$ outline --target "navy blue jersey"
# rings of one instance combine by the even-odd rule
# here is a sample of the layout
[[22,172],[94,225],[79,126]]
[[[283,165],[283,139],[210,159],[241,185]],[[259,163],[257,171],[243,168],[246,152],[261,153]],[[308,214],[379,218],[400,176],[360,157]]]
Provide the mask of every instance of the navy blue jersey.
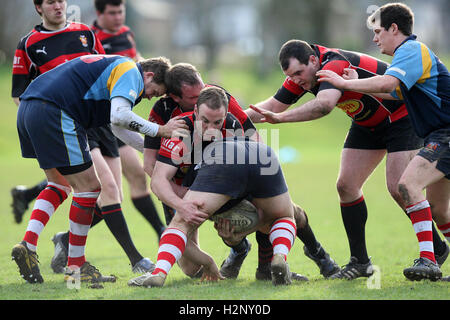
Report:
[[60,108],[72,118],[85,128],[98,127],[110,123],[110,100],[115,97],[123,97],[130,101],[133,106],[138,103],[144,92],[143,74],[140,65],[129,58],[115,55],[90,55],[77,58],[61,65],[37,77],[20,97],[22,100],[37,99],[48,101]]

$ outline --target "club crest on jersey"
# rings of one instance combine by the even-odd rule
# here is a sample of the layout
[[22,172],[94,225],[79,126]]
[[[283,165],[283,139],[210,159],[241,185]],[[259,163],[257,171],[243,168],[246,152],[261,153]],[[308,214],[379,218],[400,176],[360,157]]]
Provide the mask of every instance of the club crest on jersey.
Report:
[[83,46],[84,47],[88,47],[88,43],[87,39],[85,35],[80,35],[79,39],[81,42]]
[[350,116],[352,116],[358,113],[362,110],[363,106],[362,102],[358,100],[352,99],[337,104],[337,107],[344,111],[346,113]]

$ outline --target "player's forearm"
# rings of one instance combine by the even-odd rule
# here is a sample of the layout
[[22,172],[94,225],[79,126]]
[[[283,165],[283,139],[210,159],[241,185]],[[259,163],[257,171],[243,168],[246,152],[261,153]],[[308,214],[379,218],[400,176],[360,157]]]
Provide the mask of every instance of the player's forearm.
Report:
[[334,106],[331,106],[317,98],[315,98],[296,108],[278,114],[278,119],[282,122],[301,122],[314,120],[322,117],[330,113]]
[[363,93],[389,93],[393,91],[397,87],[395,81],[391,81],[393,77],[385,76],[378,75],[378,76],[362,79],[345,80],[343,89],[345,90],[362,92]]
[[183,199],[177,195],[175,191],[174,191],[170,182],[168,179],[159,175],[153,175],[151,181],[151,188],[153,193],[164,203],[168,206],[176,210],[181,207],[182,203],[183,203]]
[[120,126],[114,125],[114,123],[111,127],[112,131],[116,137],[117,137],[121,140],[126,144],[132,147],[138,151],[142,153],[143,153],[144,147],[144,139],[139,133],[128,130]]

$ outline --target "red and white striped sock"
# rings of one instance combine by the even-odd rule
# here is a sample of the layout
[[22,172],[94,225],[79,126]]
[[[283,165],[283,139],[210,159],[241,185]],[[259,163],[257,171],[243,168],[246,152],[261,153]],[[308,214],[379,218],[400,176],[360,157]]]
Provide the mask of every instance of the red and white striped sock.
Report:
[[449,243],[450,243],[450,223],[446,223],[448,224],[440,225],[439,224],[438,228],[444,236]]
[[155,269],[152,274],[158,274],[160,271],[167,275],[170,270],[175,263],[180,259],[185,249],[187,238],[186,234],[182,231],[178,229],[174,228],[167,228],[162,235],[160,241],[156,265]]
[[292,246],[293,246],[296,235],[296,227],[295,223],[287,219],[278,219],[273,225],[270,231],[269,236],[270,241],[273,247],[273,255],[277,254],[281,254],[285,256],[285,260]]
[[409,215],[412,222],[415,233],[419,242],[420,257],[428,259],[436,263],[434,252],[433,240],[432,227],[432,216],[430,206],[427,200],[424,200],[413,205],[407,207],[406,210]]
[[71,192],[71,188],[57,184],[49,181],[46,188],[40,192],[34,205],[24,238],[23,239],[30,250],[35,252],[36,250],[38,239],[40,234],[55,211],[61,205]]
[[90,228],[97,199],[100,193],[100,190],[94,190],[96,191],[88,192],[74,193],[73,196],[72,203],[69,214],[69,224],[70,222],[69,234],[68,267],[72,266],[81,267],[85,262],[85,248],[88,232]]

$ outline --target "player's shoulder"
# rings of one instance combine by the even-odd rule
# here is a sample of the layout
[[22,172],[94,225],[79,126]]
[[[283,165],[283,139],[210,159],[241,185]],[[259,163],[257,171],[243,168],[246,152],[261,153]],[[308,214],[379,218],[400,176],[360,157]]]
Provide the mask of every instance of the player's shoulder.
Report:
[[87,24],[85,24],[80,22],[70,21],[69,20],[69,24],[67,28],[68,31],[88,31],[92,32],[91,26],[90,28]]
[[25,49],[27,40],[34,34],[37,32],[34,27],[33,29],[29,31],[26,35],[22,36],[19,41],[17,47],[19,49]]

